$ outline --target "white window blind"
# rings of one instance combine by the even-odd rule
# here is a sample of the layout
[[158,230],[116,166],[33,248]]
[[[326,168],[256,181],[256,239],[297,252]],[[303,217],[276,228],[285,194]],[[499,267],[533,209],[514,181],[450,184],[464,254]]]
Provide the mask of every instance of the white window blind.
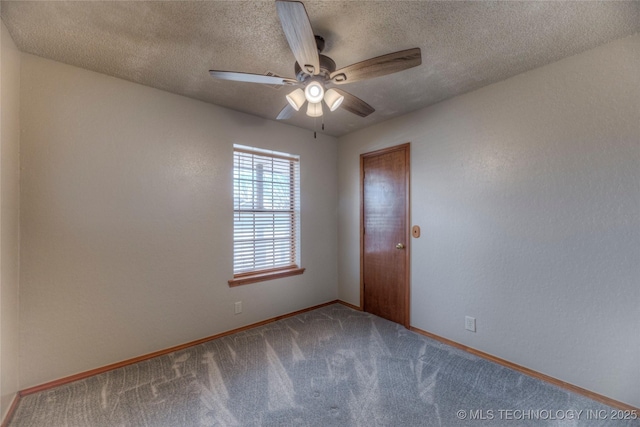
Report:
[[234,276],[239,275],[277,269],[298,267],[299,196],[299,157],[283,153],[266,152],[248,147],[234,146]]

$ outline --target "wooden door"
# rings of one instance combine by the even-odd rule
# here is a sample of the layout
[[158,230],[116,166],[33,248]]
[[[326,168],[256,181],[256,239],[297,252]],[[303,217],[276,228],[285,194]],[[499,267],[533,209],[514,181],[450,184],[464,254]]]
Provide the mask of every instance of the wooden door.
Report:
[[361,155],[361,305],[365,311],[409,327],[409,182],[410,148],[409,143]]

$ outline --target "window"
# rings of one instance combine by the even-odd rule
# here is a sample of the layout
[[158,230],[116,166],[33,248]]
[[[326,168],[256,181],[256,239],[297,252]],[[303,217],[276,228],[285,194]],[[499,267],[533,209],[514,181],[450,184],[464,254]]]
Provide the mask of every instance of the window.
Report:
[[233,171],[234,201],[234,279],[229,281],[230,286],[245,284],[303,273],[305,269],[299,268],[299,156],[242,146],[234,145],[234,167]]

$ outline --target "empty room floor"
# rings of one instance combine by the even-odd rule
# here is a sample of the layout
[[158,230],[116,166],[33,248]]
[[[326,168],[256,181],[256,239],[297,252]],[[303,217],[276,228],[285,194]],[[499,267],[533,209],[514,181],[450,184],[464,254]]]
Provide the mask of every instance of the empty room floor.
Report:
[[23,397],[9,425],[13,427],[38,426],[133,426],[137,427],[184,426],[480,426],[488,425],[539,426],[639,426],[640,422],[595,419],[598,414],[609,414],[612,408],[415,333],[387,320],[336,303],[311,311],[58,387]]

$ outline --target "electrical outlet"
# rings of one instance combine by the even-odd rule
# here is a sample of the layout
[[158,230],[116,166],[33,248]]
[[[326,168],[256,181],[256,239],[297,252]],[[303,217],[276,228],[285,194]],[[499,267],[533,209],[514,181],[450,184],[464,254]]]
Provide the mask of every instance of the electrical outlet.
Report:
[[476,320],[474,317],[466,316],[465,319],[465,329],[470,331],[472,332],[476,332]]
[[234,308],[234,312],[236,315],[242,313],[242,302],[240,301],[236,302],[235,301]]

